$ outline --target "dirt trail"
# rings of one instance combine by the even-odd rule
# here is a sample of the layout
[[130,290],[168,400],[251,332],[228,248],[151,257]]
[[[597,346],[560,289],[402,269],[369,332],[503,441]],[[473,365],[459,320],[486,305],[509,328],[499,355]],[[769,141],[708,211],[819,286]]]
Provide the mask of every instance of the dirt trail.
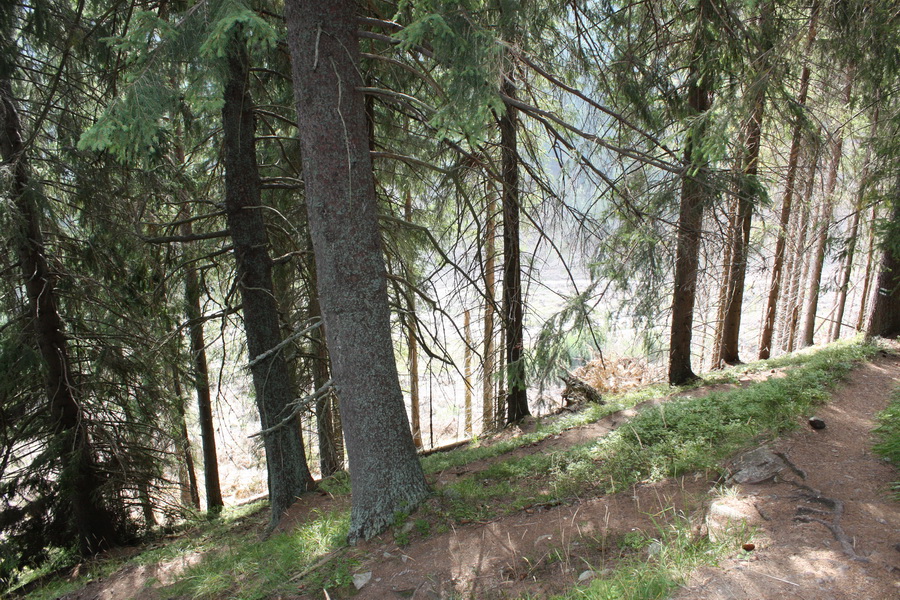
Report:
[[[806,478],[785,477],[788,481],[739,486],[732,506],[758,528],[755,552],[726,561],[717,568],[703,568],[694,574],[687,586],[674,598],[678,600],[810,599],[823,600],[885,600],[900,598],[900,503],[889,496],[888,483],[899,479],[896,470],[872,453],[874,415],[888,404],[890,390],[900,383],[900,357],[882,357],[853,371],[847,382],[836,390],[832,401],[817,413],[828,426],[818,431],[807,428],[779,440],[775,448],[806,474]],[[821,492],[820,498],[797,484]]]
[[[836,600],[886,600],[900,597],[900,502],[890,498],[887,484],[900,478],[894,468],[871,453],[874,415],[888,404],[890,391],[900,383],[900,356],[882,355],[870,363],[857,367],[818,414],[828,426],[819,432],[805,427],[777,441],[772,447],[796,469],[772,481],[736,486],[722,504],[757,528],[752,539],[756,549],[725,560],[719,567],[699,569],[674,597],[680,600],[771,600],[775,599]],[[636,486],[626,493],[574,501],[569,505],[533,508],[483,524],[471,523],[399,547],[390,533],[348,551],[362,562],[353,572],[372,575],[359,591],[351,587],[325,592],[299,580],[296,594],[282,598],[434,599],[443,598],[542,598],[567,591],[582,577],[599,575],[621,555],[621,540],[634,530],[653,531],[657,523],[673,511],[701,516],[709,508],[712,482],[701,476]],[[66,598],[84,600],[129,598],[154,599],[169,598],[164,586],[177,578],[191,556],[177,562],[146,567],[128,567],[101,581],[95,581]],[[604,435],[635,414],[633,408],[514,451],[512,455],[542,452],[572,446]],[[346,504],[346,499],[309,495],[294,506],[282,526],[302,522],[318,509]],[[511,457],[507,454],[436,474],[433,478],[438,485]],[[763,373],[752,378],[777,376],[781,373]]]
[[[756,550],[725,561],[719,568],[701,568],[674,597],[680,600],[761,599],[876,600],[900,598],[900,502],[890,499],[887,483],[898,478],[896,470],[872,453],[874,415],[888,404],[890,392],[900,381],[900,357],[885,355],[854,370],[818,414],[828,426],[823,430],[802,429],[779,440],[773,448],[807,476],[804,480],[790,471],[785,481],[735,486],[726,503],[756,529],[752,539]],[[527,594],[539,598],[566,591],[587,571],[601,572],[615,558],[611,542],[636,529],[654,531],[653,518],[674,508],[686,514],[701,513],[708,502],[711,483],[703,478],[637,486],[629,492],[531,513],[518,513],[485,525],[469,524],[402,548],[383,540],[363,547],[370,556],[356,571],[373,575],[355,597],[359,599],[406,598],[515,598]],[[529,453],[581,442],[605,433],[631,413],[615,415],[521,450]],[[304,598],[324,598],[321,590],[308,590]],[[488,466],[474,463],[462,468],[470,472]],[[834,505],[843,507],[835,528]],[[797,521],[797,516],[825,521],[831,528],[816,521]],[[850,545],[843,548],[832,529]]]

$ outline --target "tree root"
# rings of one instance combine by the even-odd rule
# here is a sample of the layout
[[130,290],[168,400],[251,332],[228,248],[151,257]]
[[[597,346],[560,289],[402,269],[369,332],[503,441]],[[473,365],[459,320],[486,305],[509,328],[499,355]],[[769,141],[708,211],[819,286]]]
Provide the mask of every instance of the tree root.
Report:
[[[840,523],[844,510],[844,505],[842,500],[826,497],[822,492],[804,484],[789,480],[784,480],[800,489],[799,496],[809,502],[814,502],[826,506],[830,510],[824,510],[808,507],[798,507],[797,514],[794,518],[795,521],[806,523],[819,523],[828,529],[839,543],[844,553],[852,559],[859,562],[868,563],[869,559],[858,554],[854,548],[852,540],[843,530]],[[831,517],[830,521],[822,517]]]

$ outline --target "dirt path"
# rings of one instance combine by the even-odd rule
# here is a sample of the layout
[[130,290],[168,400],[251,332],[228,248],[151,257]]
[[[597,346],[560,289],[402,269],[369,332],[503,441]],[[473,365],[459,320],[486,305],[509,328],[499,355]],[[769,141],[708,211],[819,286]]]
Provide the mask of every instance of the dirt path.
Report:
[[738,486],[736,497],[728,504],[758,527],[755,552],[725,561],[719,568],[703,568],[694,574],[687,587],[674,597],[678,600],[748,600],[752,599],[881,600],[900,598],[900,502],[890,498],[887,483],[898,479],[897,471],[872,453],[874,415],[888,404],[890,390],[900,383],[900,357],[884,357],[854,370],[846,384],[837,389],[831,402],[817,413],[828,426],[820,432],[807,428],[780,440],[775,448],[807,475],[805,479],[789,476],[783,481]]
[[[806,427],[781,439],[771,448],[792,465],[771,482],[735,486],[726,499],[713,502],[757,527],[751,539],[756,549],[725,560],[719,567],[699,569],[674,597],[680,600],[772,600],[776,599],[835,600],[886,600],[900,597],[900,502],[890,499],[887,484],[900,478],[895,469],[871,453],[874,415],[888,404],[890,391],[900,383],[900,357],[884,355],[855,369],[819,414],[828,426],[819,432]],[[569,590],[581,579],[600,575],[622,555],[622,540],[637,530],[650,532],[675,511],[701,519],[710,506],[711,481],[701,476],[636,486],[626,493],[574,501],[569,505],[531,508],[484,524],[470,523],[399,547],[390,533],[348,551],[361,561],[354,573],[371,575],[359,591],[350,586],[327,593],[299,580],[296,595],[284,596],[285,600],[304,598],[413,599],[546,597]],[[132,598],[155,600],[169,597],[164,586],[177,579],[184,566],[200,557],[186,557],[165,564],[126,568],[101,581],[95,581],[66,598],[82,600]],[[634,408],[506,454],[433,475],[439,485],[516,455],[556,450],[599,438],[635,414]],[[318,510],[346,505],[346,499],[309,495],[296,504],[283,524],[300,523]]]
[[[701,568],[675,597],[679,600],[771,599],[876,600],[900,598],[900,502],[891,499],[886,486],[898,476],[893,468],[871,452],[874,415],[888,404],[891,389],[900,383],[900,357],[883,356],[854,370],[848,380],[835,391],[832,402],[818,413],[828,426],[819,432],[806,427],[778,441],[773,450],[787,458],[805,479],[788,470],[785,477],[768,483],[736,486],[725,503],[755,528],[755,550],[725,561],[719,568]],[[654,531],[653,519],[674,508],[686,514],[703,512],[710,490],[710,481],[694,479],[638,486],[629,492],[531,513],[520,513],[483,525],[471,524],[402,548],[384,541],[363,547],[370,557],[355,571],[372,575],[355,597],[362,599],[405,598],[515,598],[527,594],[539,598],[566,591],[589,571],[600,572],[616,558],[615,542],[635,529]],[[623,415],[619,414],[520,451],[528,453],[580,442],[609,431]],[[322,590],[308,590],[302,598],[324,598]],[[469,472],[486,466],[472,463],[463,468]],[[343,597],[339,590],[330,597]]]

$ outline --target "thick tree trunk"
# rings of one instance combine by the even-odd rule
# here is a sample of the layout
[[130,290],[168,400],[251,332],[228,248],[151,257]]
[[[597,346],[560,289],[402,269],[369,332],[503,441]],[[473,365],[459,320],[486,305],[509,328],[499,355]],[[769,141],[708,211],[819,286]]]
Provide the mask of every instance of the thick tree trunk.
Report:
[[60,473],[59,478],[60,492],[71,511],[61,517],[70,522],[74,532],[74,539],[82,553],[91,554],[119,543],[112,512],[104,505],[102,495],[103,480],[99,472],[87,428],[87,419],[78,396],[77,381],[69,360],[69,346],[62,319],[59,312],[56,288],[56,274],[51,271],[45,252],[38,201],[41,193],[30,175],[22,137],[22,129],[9,80],[0,80],[0,156],[12,172],[12,201],[17,214],[15,222],[18,227],[14,246],[22,272],[31,320],[29,326],[43,361],[53,439],[52,444],[59,452]]
[[[680,385],[696,378],[691,366],[691,345],[693,329],[693,316],[698,275],[700,242],[705,197],[707,192],[704,172],[705,164],[698,151],[702,135],[698,128],[689,133],[686,140],[684,160],[686,172],[682,177],[681,198],[678,228],[670,338],[669,384]],[[688,92],[688,105],[693,115],[701,115],[710,108],[709,92],[704,82],[698,82],[698,74],[692,70]]]
[[[209,381],[208,364],[205,350],[206,346],[204,337],[201,301],[201,290],[198,274],[193,265],[189,263],[184,268],[185,286],[185,307],[188,320],[193,387],[196,392],[203,459],[206,500],[207,511],[213,514],[220,512],[224,505],[221,490],[218,468],[216,440]],[[186,223],[182,228],[181,234],[186,236],[191,234],[190,224]]]
[[393,522],[396,510],[413,510],[429,493],[416,452],[400,388],[392,344],[385,268],[378,225],[378,214],[363,98],[360,92],[359,59],[355,1],[288,0],[285,8],[299,126],[310,228],[317,265],[318,287],[332,364],[333,378],[338,390],[349,458],[352,492],[350,543],[376,535]]
[[[508,391],[506,399],[506,423],[516,423],[530,414],[528,406],[524,357],[524,315],[521,282],[521,270],[519,224],[520,220],[519,187],[519,160],[517,146],[517,132],[518,116],[516,108],[506,105],[506,111],[499,119],[501,139],[501,158],[503,187],[502,194],[503,221],[504,263],[503,297],[504,325],[506,332],[506,360]],[[502,88],[503,94],[511,98],[517,97],[511,72],[506,74]]]
[[879,273],[874,286],[871,312],[866,327],[866,336],[875,336],[890,337],[900,335],[900,250],[900,182],[899,177],[896,185],[892,219],[886,232],[886,237],[882,242],[883,251]]
[[299,495],[311,488],[312,480],[306,462],[305,449],[296,420],[289,417],[297,396],[284,355],[276,349],[282,341],[278,308],[273,290],[272,262],[268,252],[268,238],[261,204],[259,175],[255,151],[255,123],[252,100],[249,93],[249,62],[242,38],[237,33],[230,43],[227,54],[228,74],[224,92],[223,113],[226,217],[234,248],[237,284],[242,300],[244,325],[257,404],[264,433],[263,438],[267,463],[269,497],[271,509],[270,526],[274,526]]

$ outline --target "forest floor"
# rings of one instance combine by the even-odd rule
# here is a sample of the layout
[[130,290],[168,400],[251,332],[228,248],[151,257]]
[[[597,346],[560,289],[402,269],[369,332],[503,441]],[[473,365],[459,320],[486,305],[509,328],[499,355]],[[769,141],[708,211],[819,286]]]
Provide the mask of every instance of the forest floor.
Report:
[[[608,495],[571,493],[566,499],[511,506],[511,495],[489,495],[450,520],[440,518],[453,496],[454,484],[464,479],[477,486],[482,474],[506,461],[544,456],[596,440],[625,425],[648,405],[661,404],[674,396],[653,399],[497,455],[431,472],[428,480],[439,492],[420,510],[381,536],[352,548],[339,546],[287,577],[288,585],[261,597],[290,599],[337,598],[377,599],[618,597],[577,593],[636,564],[678,555],[675,546],[702,538],[717,541],[703,550],[713,557],[705,561],[684,560],[681,586],[670,592],[679,600],[771,599],[874,600],[900,598],[900,504],[890,493],[890,482],[900,479],[896,469],[872,452],[875,415],[885,408],[900,381],[900,345],[892,343],[892,349],[856,366],[816,413],[827,425],[819,431],[805,425],[764,444],[769,456],[778,457],[777,473],[759,476],[760,483],[724,482],[717,469],[633,485],[626,491]],[[68,600],[260,597],[227,584],[218,592],[184,594],[176,584],[212,550],[206,548],[156,562],[131,563],[60,597]],[[296,503],[279,526],[282,531],[294,531],[325,515],[347,510],[347,495],[309,494]],[[783,367],[748,373],[737,382],[697,388],[679,394],[695,396],[784,376]],[[520,436],[539,425],[531,422],[479,442],[487,446]],[[268,516],[264,510],[234,523],[233,527],[262,532]],[[221,576],[233,579],[248,576],[231,570]],[[545,473],[535,472],[532,477],[539,485]],[[495,485],[485,474],[484,487]]]

